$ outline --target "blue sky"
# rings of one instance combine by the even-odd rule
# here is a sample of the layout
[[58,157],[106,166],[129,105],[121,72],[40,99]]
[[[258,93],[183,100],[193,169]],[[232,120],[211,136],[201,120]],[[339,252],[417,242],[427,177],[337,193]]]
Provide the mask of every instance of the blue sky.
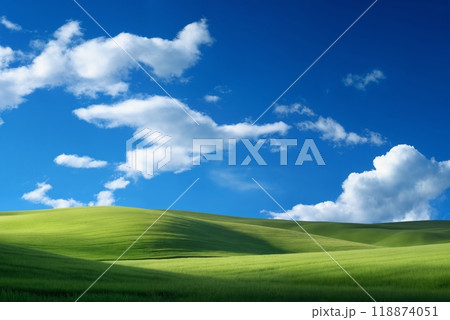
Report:
[[[450,218],[450,196],[449,104],[450,4],[443,1],[379,1],[252,127],[252,122],[370,5],[372,1],[256,1],[236,2],[135,1],[132,6],[122,1],[79,2],[177,100],[176,104],[108,38],[73,1],[7,1],[2,2],[0,33],[0,143],[3,153],[1,160],[0,210],[21,210],[78,205],[113,204],[123,206],[166,209],[195,179],[201,178],[173,208],[249,217],[287,217],[250,178],[256,179],[293,216],[299,219],[368,222]],[[188,145],[192,138],[220,138],[248,138],[254,143],[259,139],[282,138],[298,139],[299,147],[289,149],[289,165],[280,167],[277,154],[266,143],[260,152],[269,164],[228,167],[226,162],[202,161],[201,166],[190,166]],[[125,142],[137,131],[145,127],[158,130],[172,137],[173,161],[150,180],[135,172],[121,170],[126,159]],[[313,139],[327,165],[318,167],[314,161],[295,167],[294,162],[305,139]],[[177,107],[180,103],[199,121],[199,127]],[[238,143],[238,163],[247,155],[242,145]]]

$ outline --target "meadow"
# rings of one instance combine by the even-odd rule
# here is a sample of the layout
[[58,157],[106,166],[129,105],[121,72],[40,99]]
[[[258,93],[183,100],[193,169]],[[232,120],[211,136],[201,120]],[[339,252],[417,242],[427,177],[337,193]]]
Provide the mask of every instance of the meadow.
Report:
[[[245,218],[181,211],[170,211],[148,231],[146,235],[84,295],[81,301],[370,301],[361,289],[291,221]],[[74,301],[163,211],[120,207],[73,208],[0,213],[0,301]],[[450,221],[421,221],[383,224],[359,224],[316,222],[302,222],[303,226],[378,301],[450,301]]]

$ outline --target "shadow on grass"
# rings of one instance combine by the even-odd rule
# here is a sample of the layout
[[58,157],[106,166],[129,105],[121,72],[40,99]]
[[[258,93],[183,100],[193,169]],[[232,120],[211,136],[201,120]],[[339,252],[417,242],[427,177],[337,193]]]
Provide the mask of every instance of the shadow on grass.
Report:
[[[349,281],[347,285],[321,282],[318,278],[317,284],[311,283],[304,284],[297,281],[291,281],[277,271],[269,277],[259,277],[257,273],[251,278],[241,278],[237,274],[235,279],[226,279],[210,276],[199,276],[119,265],[115,265],[83,298],[82,301],[367,301],[367,297]],[[105,270],[109,264],[100,262],[79,259],[8,245],[0,245],[0,301],[75,301],[82,292]],[[448,299],[448,293],[445,297],[439,290],[397,289],[391,287],[381,288],[366,288],[377,297],[383,297],[383,301],[436,301]],[[342,279],[347,277],[342,273]]]

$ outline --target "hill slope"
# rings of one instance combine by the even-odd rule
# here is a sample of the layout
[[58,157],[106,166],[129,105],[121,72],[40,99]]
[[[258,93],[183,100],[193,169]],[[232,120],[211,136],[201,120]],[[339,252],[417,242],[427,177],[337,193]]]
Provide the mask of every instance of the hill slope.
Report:
[[[182,211],[169,211],[82,299],[96,301],[351,301],[367,301],[367,296],[291,221],[241,218]],[[0,301],[73,301],[160,215],[163,211],[118,207],[77,208],[0,213]],[[357,224],[314,222],[302,222],[303,226],[370,292],[380,301],[450,300],[450,221],[423,221],[385,224]]]
[[[291,221],[241,218],[182,211],[170,211],[140,240],[124,259],[137,259],[200,256],[217,256],[313,252],[321,251],[299,227]],[[163,211],[118,207],[81,207],[79,208],[44,210],[24,212],[11,212],[0,214],[0,243],[15,245],[76,257],[103,260],[117,258]],[[450,221],[425,221],[423,222],[384,224],[358,224],[311,222],[303,222],[302,224],[328,251],[343,250],[367,249],[379,246],[407,246],[450,242]]]

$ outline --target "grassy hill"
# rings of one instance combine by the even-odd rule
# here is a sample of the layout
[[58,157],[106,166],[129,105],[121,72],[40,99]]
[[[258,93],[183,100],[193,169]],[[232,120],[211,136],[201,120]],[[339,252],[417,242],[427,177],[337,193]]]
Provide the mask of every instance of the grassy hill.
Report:
[[[368,301],[367,296],[291,221],[241,218],[182,211],[170,211],[82,298],[86,301]],[[0,301],[74,301],[163,211],[116,207],[74,208],[0,213]],[[416,222],[377,224],[357,224],[314,222],[302,222],[303,226],[379,301],[450,300],[450,221],[422,221]]]

